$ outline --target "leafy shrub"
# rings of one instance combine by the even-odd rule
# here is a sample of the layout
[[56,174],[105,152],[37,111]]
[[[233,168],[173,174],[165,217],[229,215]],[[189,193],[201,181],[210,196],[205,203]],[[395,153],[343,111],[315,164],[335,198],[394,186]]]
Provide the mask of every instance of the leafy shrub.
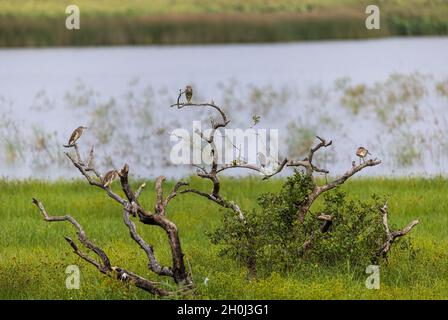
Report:
[[[212,243],[221,245],[221,255],[230,257],[246,265],[255,261],[258,274],[267,275],[274,271],[289,272],[302,263],[318,263],[322,265],[328,265],[349,264],[351,268],[363,268],[377,260],[377,252],[386,239],[382,218],[379,208],[383,204],[377,196],[373,196],[369,201],[359,201],[349,200],[341,190],[335,189],[324,194],[323,201],[319,206],[323,209],[318,212],[308,212],[303,222],[299,221],[297,213],[299,209],[307,200],[310,193],[314,186],[314,182],[306,174],[296,171],[293,176],[289,177],[278,194],[270,193],[264,194],[258,198],[259,208],[246,213],[244,222],[230,212],[224,212],[223,222],[219,228],[209,235]],[[316,218],[323,214],[332,216],[332,222],[324,226],[324,222]]]

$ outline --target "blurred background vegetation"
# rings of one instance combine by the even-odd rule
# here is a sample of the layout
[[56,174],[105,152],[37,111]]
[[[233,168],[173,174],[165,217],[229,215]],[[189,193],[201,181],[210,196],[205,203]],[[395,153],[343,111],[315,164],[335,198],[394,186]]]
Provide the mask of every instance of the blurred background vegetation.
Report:
[[[5,47],[36,46],[116,45],[155,44],[183,44],[269,42],[332,39],[353,39],[392,36],[423,35],[446,35],[448,31],[448,0],[378,0],[374,1],[354,0],[216,0],[131,0],[127,1],[111,0],[100,0],[94,1],[78,0],[74,3],[79,6],[81,13],[81,30],[70,31],[65,28],[65,8],[75,2],[63,0],[0,0],[0,46]],[[377,4],[381,11],[381,30],[367,30],[364,23],[366,18],[365,9],[368,4]]]

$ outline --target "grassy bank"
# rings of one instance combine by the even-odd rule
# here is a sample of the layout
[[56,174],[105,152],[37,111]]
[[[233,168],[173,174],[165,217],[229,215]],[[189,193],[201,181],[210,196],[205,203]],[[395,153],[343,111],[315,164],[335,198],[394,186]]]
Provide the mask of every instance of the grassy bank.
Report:
[[[353,39],[392,36],[419,35],[448,35],[448,3],[435,0],[383,1],[368,1],[346,0],[341,1],[319,0],[296,1],[288,0],[251,0],[242,2],[238,0],[186,0],[182,1],[172,0],[141,1],[135,0],[124,2],[115,0],[109,1],[93,1],[81,0],[76,2],[81,12],[81,30],[70,31],[65,28],[65,8],[72,2],[55,0],[35,1],[27,0],[15,1],[8,0],[0,2],[0,46],[6,47],[25,46],[113,45],[140,44],[180,44],[269,42],[328,39]],[[367,5],[376,3],[381,9],[381,30],[367,30],[364,23],[366,16],[364,12]]]
[[[364,198],[373,193],[390,196],[389,206],[391,214],[390,221],[397,226],[403,226],[416,217],[422,222],[411,234],[415,255],[411,257],[396,246],[391,253],[389,263],[381,269],[381,290],[367,290],[364,285],[366,275],[352,270],[346,266],[340,266],[336,269],[314,265],[305,266],[287,275],[272,274],[269,278],[249,281],[245,269],[234,262],[217,256],[218,248],[210,244],[204,233],[218,226],[222,212],[218,207],[192,195],[174,199],[169,210],[169,216],[178,224],[185,253],[193,268],[193,275],[198,287],[198,298],[269,299],[437,299],[448,299],[448,234],[445,229],[448,224],[448,202],[446,198],[448,179],[380,179],[354,179],[342,187],[354,198]],[[72,253],[62,236],[67,235],[74,237],[74,230],[66,223],[46,223],[42,221],[40,214],[31,204],[31,197],[36,196],[45,203],[49,212],[55,215],[69,213],[77,218],[91,238],[107,252],[114,264],[123,266],[147,276],[153,277],[146,269],[145,255],[131,239],[122,221],[121,210],[100,191],[86,185],[84,181],[67,182],[15,181],[0,181],[0,299],[147,299],[152,297],[137,289],[127,287],[101,274]],[[245,178],[241,179],[228,179],[223,182],[223,191],[227,197],[237,200],[243,208],[250,208],[256,205],[255,200],[258,195],[264,192],[277,190],[283,181],[275,180],[260,183],[259,179]],[[170,262],[164,233],[156,228],[139,224],[138,229],[145,239],[154,246],[157,257],[166,265]],[[81,290],[66,290],[65,285],[65,268],[71,264],[79,265],[81,272]],[[141,198],[150,207],[154,196],[153,189],[149,186]],[[195,185],[205,190],[209,187],[202,181],[194,180]],[[205,277],[209,278],[208,286],[203,284]]]

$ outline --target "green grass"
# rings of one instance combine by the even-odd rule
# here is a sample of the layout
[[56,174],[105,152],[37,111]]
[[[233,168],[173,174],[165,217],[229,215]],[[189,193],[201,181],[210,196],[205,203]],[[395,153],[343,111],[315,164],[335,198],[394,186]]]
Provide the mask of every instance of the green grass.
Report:
[[[411,257],[396,246],[391,253],[388,264],[381,268],[381,290],[367,290],[364,285],[366,275],[352,270],[344,265],[332,268],[315,265],[307,265],[286,275],[274,274],[267,278],[252,280],[248,279],[246,270],[231,260],[217,257],[218,248],[210,244],[204,233],[216,227],[220,222],[221,210],[215,205],[192,195],[187,195],[174,199],[169,208],[169,217],[178,224],[185,254],[193,269],[193,275],[198,288],[198,298],[213,299],[448,299],[448,203],[446,194],[448,180],[442,178],[424,179],[394,179],[370,178],[350,180],[343,188],[353,198],[363,199],[373,193],[389,196],[390,218],[392,224],[401,227],[417,217],[421,222],[410,235],[416,252],[415,257]],[[153,299],[151,295],[102,275],[92,266],[78,258],[63,239],[64,235],[75,236],[73,228],[67,223],[47,223],[43,221],[39,211],[31,204],[31,197],[35,196],[44,202],[49,212],[54,215],[71,214],[83,225],[90,238],[105,250],[112,260],[112,264],[124,267],[151,278],[155,278],[146,268],[145,255],[131,239],[122,221],[120,208],[101,191],[88,186],[83,180],[48,182],[31,181],[0,181],[0,299]],[[278,190],[283,180],[260,181],[254,178],[228,179],[222,183],[224,195],[235,200],[245,209],[256,206],[255,199],[263,192]],[[155,227],[137,224],[138,230],[149,243],[153,244],[158,258],[165,264],[169,264],[170,260],[164,232]],[[81,272],[81,289],[68,291],[65,286],[65,268],[71,264],[79,265]],[[150,183],[142,196],[144,204],[152,209],[154,194]],[[205,181],[193,179],[196,186],[205,190],[209,188]],[[206,276],[210,279],[207,286],[202,283]]]
[[[436,0],[378,0],[374,1],[360,0],[245,0],[155,0],[147,1],[139,0],[121,1],[117,0],[97,1],[80,0],[76,2],[81,12],[81,30],[69,31],[65,29],[65,8],[73,1],[57,0],[1,0],[0,5],[0,46],[45,46],[90,45],[225,43],[254,42],[265,42],[332,39],[353,39],[400,35],[448,35],[448,2]],[[365,27],[365,7],[370,4],[377,4],[381,11],[381,30],[368,31]]]
[[364,8],[369,4],[375,4],[384,9],[400,9],[416,13],[423,8],[427,12],[444,5],[443,1],[431,0],[381,0],[377,1],[357,0],[250,0],[243,1],[237,0],[216,0],[212,1],[206,0],[131,0],[127,1],[115,0],[79,0],[75,2],[68,0],[1,0],[0,5],[0,12],[5,15],[36,16],[58,16],[69,5],[75,3],[86,15],[107,15],[111,16],[126,15],[136,16],[143,15],[190,14],[215,13],[269,13],[290,12],[303,13],[315,11],[336,10],[351,8]]

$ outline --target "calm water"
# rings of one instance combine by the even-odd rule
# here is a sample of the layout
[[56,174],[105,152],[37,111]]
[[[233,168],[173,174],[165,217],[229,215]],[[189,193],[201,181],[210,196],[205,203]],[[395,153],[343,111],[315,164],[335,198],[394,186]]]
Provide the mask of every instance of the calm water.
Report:
[[[97,135],[84,137],[86,143],[100,143],[101,130],[107,127],[107,134],[126,136],[128,142],[141,138],[133,147],[146,155],[131,154],[112,146],[124,142],[104,140],[104,148],[99,150],[100,167],[104,170],[111,166],[120,166],[125,160],[136,164],[136,170],[147,177],[161,174],[177,176],[190,172],[188,168],[170,166],[167,160],[159,160],[157,145],[170,145],[169,134],[154,135],[154,130],[164,127],[170,129],[181,126],[190,129],[192,120],[203,118],[199,113],[172,110],[167,107],[176,97],[178,90],[188,84],[193,84],[198,99],[223,103],[235,119],[234,124],[242,128],[250,126],[250,117],[255,113],[262,113],[261,127],[280,129],[281,152],[288,153],[287,139],[295,129],[287,132],[288,125],[308,126],[310,131],[333,139],[335,143],[329,157],[321,160],[336,174],[349,167],[356,147],[361,144],[369,146],[373,153],[384,160],[383,166],[365,173],[382,175],[437,174],[448,171],[448,153],[440,141],[418,141],[422,137],[437,134],[442,136],[446,135],[444,114],[448,107],[448,99],[431,94],[437,82],[448,79],[448,38],[408,38],[380,40],[316,42],[284,44],[164,47],[0,49],[0,114],[3,118],[1,136],[0,176],[23,178],[31,176],[45,177],[76,176],[64,160],[56,160],[64,150],[55,147],[65,142],[72,129],[82,123],[92,124]],[[374,117],[353,115],[341,103],[341,93],[334,89],[338,79],[348,78],[353,85],[362,83],[373,88],[379,83],[387,88],[389,76],[396,73],[408,76],[417,72],[430,78],[425,94],[416,103],[424,115],[419,119],[388,129]],[[394,141],[403,136],[405,132],[409,133],[414,146],[421,154],[409,164],[394,158]],[[125,121],[129,111],[144,105],[151,109],[150,121],[139,123],[136,119]],[[269,101],[259,101],[252,95],[255,89],[269,91],[272,96]],[[40,148],[31,140],[38,134],[51,137],[45,148]],[[406,99],[400,106],[409,115],[414,104]],[[102,119],[96,106],[109,103],[113,106],[103,108]],[[325,116],[336,123],[320,125]],[[435,131],[433,125],[436,117],[442,117]],[[427,116],[426,108],[430,108],[432,116]],[[144,131],[151,137],[144,140]]]

